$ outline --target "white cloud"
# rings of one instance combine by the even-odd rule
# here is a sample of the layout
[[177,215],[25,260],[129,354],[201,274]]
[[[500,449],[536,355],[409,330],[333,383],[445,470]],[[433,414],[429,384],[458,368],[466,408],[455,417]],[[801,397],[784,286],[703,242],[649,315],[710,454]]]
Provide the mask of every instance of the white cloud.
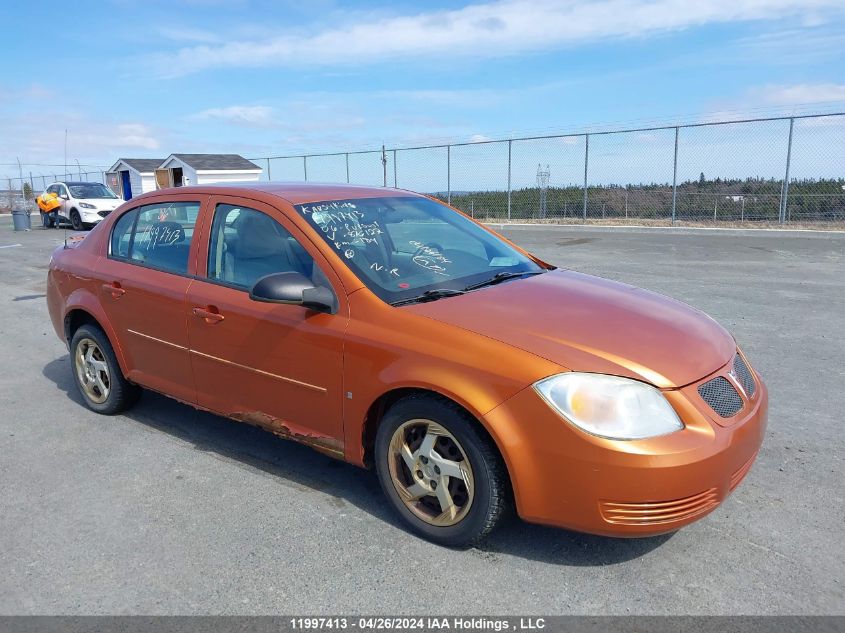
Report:
[[816,16],[842,10],[842,0],[714,0],[694,2],[687,0],[598,0],[591,2],[572,0],[503,0],[469,5],[459,9],[430,11],[401,17],[363,17],[340,28],[330,28],[310,34],[287,34],[269,39],[185,47],[175,52],[155,56],[161,74],[174,75],[221,67],[301,66],[314,65],[332,66],[384,61],[410,57],[487,58],[557,48],[563,46],[612,38],[634,37],[716,23],[800,17],[811,12]]
[[[8,115],[0,121],[0,138],[4,138],[4,147],[14,149],[24,163],[54,165],[63,163],[65,130],[67,130],[67,157],[71,164],[77,159],[83,164],[108,166],[117,156],[157,154],[162,151],[162,137],[167,135],[167,131],[136,121],[111,120],[101,117],[94,118],[83,115],[63,113],[48,110],[27,112],[19,115]],[[9,156],[0,151],[0,162],[9,162]]]
[[255,105],[232,105],[234,106],[220,107],[207,109],[194,114],[190,118],[202,120],[221,120],[232,124],[250,127],[272,127],[276,125],[274,118],[274,110],[271,106]]
[[147,125],[135,123],[123,123],[116,126],[114,136],[110,135],[101,139],[106,141],[102,144],[106,146],[111,146],[115,145],[127,148],[137,148],[153,150],[160,148],[160,143],[153,133],[152,129]]
[[220,42],[221,38],[217,34],[204,30],[190,27],[168,26],[163,26],[158,29],[159,34],[164,37],[171,40],[189,43],[193,42],[210,43]]
[[751,95],[768,104],[777,106],[811,104],[835,102],[845,102],[845,84],[825,83],[815,84],[775,85],[762,86],[751,91]]

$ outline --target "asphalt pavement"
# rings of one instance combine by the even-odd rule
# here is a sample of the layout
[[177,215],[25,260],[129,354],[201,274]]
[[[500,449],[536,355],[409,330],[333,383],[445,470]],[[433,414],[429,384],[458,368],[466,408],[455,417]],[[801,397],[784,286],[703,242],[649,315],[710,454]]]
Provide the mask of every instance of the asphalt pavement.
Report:
[[731,330],[771,389],[769,431],[757,462],[741,486],[718,510],[699,522],[666,537],[626,540],[595,537],[513,521],[494,534],[483,548],[453,552],[406,533],[385,502],[374,475],[253,428],[215,417],[148,392],[129,414],[108,418],[85,409],[72,381],[67,350],[51,330],[44,299],[46,270],[52,249],[61,244],[63,231],[13,232],[7,215],[0,222],[0,397],[0,614],[820,614],[845,614],[845,505],[843,499],[845,429],[845,234],[728,231],[606,230],[587,227],[514,227],[503,230],[508,237],[556,265],[631,283],[672,296],[704,310]]

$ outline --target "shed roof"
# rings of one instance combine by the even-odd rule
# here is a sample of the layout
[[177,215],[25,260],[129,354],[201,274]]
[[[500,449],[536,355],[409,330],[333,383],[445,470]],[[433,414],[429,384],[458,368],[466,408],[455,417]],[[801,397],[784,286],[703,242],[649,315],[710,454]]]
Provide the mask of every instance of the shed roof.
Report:
[[121,162],[121,161],[133,169],[141,173],[152,172],[156,170],[160,166],[164,159],[152,159],[122,158],[117,162]]
[[[261,168],[257,165],[237,154],[172,154],[171,157],[177,158],[197,171],[210,170],[260,170]],[[161,161],[160,164],[167,161]]]

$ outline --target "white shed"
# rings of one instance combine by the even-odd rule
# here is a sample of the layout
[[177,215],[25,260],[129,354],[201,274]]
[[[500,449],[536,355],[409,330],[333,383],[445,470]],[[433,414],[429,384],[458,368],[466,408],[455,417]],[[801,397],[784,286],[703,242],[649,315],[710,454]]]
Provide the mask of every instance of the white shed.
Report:
[[237,154],[172,154],[156,168],[155,178],[159,188],[174,187],[224,182],[258,181],[262,172],[261,168],[257,165]]
[[163,159],[142,159],[122,158],[117,161],[106,174],[106,184],[116,193],[125,200],[129,200],[133,197],[156,189],[155,171],[161,163]]

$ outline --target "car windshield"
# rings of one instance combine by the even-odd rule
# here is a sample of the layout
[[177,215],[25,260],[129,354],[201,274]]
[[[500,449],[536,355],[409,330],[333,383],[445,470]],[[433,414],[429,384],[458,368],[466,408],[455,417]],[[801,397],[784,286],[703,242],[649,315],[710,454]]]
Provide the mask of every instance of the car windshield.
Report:
[[450,290],[461,291],[472,285],[528,274],[543,272],[543,268],[508,244],[459,213],[436,201],[421,197],[385,197],[320,202],[296,205],[297,209],[370,290],[389,303],[412,299],[428,291],[427,299],[442,297]]
[[109,188],[99,183],[80,183],[76,184],[69,184],[68,187],[73,198],[78,199],[115,199],[119,198]]

